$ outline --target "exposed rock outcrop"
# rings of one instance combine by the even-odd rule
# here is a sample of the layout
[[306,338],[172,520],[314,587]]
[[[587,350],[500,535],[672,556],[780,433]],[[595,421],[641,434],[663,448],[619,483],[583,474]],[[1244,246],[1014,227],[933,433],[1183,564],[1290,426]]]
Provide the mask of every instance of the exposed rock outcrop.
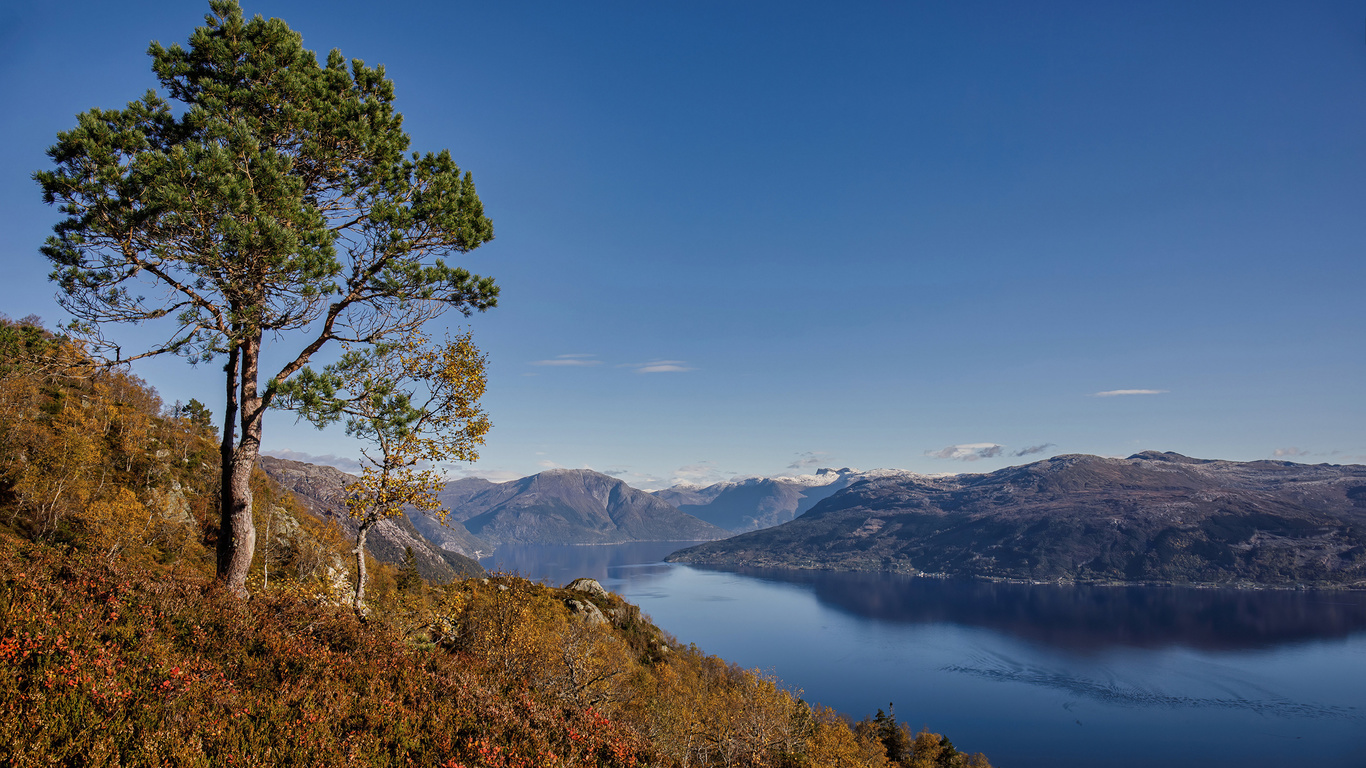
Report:
[[599,608],[591,602],[574,599],[569,599],[564,602],[574,615],[578,616],[591,624],[605,624],[609,623],[607,618]]
[[566,585],[565,590],[581,592],[597,597],[606,598],[609,596],[609,592],[595,579],[589,578],[579,578]]

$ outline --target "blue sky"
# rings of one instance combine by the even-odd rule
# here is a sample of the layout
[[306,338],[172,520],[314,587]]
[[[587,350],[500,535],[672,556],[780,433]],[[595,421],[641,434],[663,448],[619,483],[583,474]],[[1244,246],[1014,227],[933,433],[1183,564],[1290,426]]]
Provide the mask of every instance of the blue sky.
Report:
[[[488,406],[495,426],[475,472],[503,479],[557,466],[605,470],[641,487],[841,466],[906,468],[924,472],[985,471],[1058,453],[1124,455],[1151,448],[1213,458],[1365,463],[1366,219],[1366,2],[927,3],[701,2],[244,2],[246,13],[282,17],[320,54],[332,48],[387,68],[416,150],[448,149],[477,182],[497,239],[460,261],[503,285],[500,307],[465,323],[491,358]],[[62,320],[38,247],[56,219],[30,178],[57,134],[89,107],[119,107],[155,84],[145,53],[148,41],[183,42],[207,10],[207,2],[11,4],[0,10],[0,247],[8,278],[0,283],[0,312]],[[196,397],[219,409],[216,371],[170,359],[136,369],[170,401]],[[317,433],[278,413],[266,426],[266,451],[354,458],[357,448],[338,432]]]

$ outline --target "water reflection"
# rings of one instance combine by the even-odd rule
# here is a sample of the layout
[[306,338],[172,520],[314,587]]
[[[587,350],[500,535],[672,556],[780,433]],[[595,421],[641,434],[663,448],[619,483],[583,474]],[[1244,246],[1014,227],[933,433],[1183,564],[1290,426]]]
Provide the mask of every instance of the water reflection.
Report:
[[1366,630],[1366,592],[1198,589],[1173,587],[1111,587],[1032,585],[916,578],[897,574],[737,569],[733,572],[757,579],[809,586],[821,602],[840,611],[885,622],[916,623],[948,623],[987,628],[1021,638],[1073,650],[1096,650],[1114,646],[1153,648],[1177,645],[1205,650],[1238,650],[1264,648],[1290,642],[1345,637]]
[[493,555],[480,561],[485,568],[506,573],[512,573],[553,586],[562,586],[577,578],[583,577],[606,581],[610,572],[627,567],[666,570],[670,567],[661,562],[665,555],[700,542],[688,541],[684,542],[639,542],[624,544],[594,545],[539,545],[533,544],[500,546]]
[[[1250,650],[1309,640],[1340,639],[1366,630],[1366,592],[1350,592],[1032,585],[916,578],[892,573],[857,573],[740,568],[730,572],[760,580],[807,587],[823,605],[851,615],[891,623],[922,624],[948,623],[989,629],[1034,642],[1076,651],[1096,651],[1115,646],[1150,648],[1178,646],[1207,650]],[[481,562],[487,567],[559,586],[580,577],[619,582],[634,593],[667,574],[674,567],[660,562],[664,556],[693,542],[643,542],[628,544],[588,546],[506,545]]]

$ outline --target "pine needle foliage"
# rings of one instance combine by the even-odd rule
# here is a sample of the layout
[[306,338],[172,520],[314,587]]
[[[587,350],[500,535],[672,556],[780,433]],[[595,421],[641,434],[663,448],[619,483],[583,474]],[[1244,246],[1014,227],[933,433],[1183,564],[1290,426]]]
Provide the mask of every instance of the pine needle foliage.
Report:
[[[470,176],[456,165],[448,151],[412,154],[385,70],[331,51],[323,64],[281,19],[246,18],[236,0],[212,0],[206,24],[193,32],[187,46],[152,43],[148,51],[159,86],[120,109],[91,109],[47,151],[55,167],[35,173],[47,203],[58,206],[62,216],[45,246],[63,307],[78,319],[69,330],[87,341],[89,351],[118,363],[169,353],[200,363],[226,355],[218,578],[242,596],[255,542],[250,482],[261,440],[264,415],[277,389],[331,342],[370,345],[406,335],[449,308],[467,314],[495,306],[498,291],[492,280],[446,263],[445,258],[474,249],[494,236]],[[154,323],[161,340],[127,353],[110,334],[114,325]],[[262,370],[267,346],[280,367]]]

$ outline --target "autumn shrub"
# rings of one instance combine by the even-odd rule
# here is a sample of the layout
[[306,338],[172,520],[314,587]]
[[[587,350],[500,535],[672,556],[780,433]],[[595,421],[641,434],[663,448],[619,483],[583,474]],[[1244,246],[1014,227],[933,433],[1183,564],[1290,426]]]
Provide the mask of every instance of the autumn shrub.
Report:
[[509,692],[492,685],[462,655],[418,650],[379,621],[362,624],[349,612],[318,602],[262,596],[245,603],[214,590],[206,579],[175,578],[60,547],[6,540],[0,550],[0,765],[280,765],[619,766],[656,764],[645,740],[590,708],[565,707],[529,691]]
[[876,734],[864,729],[852,729],[846,719],[830,708],[817,705],[812,708],[806,734],[804,761],[798,764],[814,766],[829,766],[833,768],[883,768],[889,764],[886,754],[886,748]]
[[282,578],[246,603],[215,590],[209,571],[178,571],[158,562],[111,559],[96,551],[5,537],[0,545],[0,765],[317,765],[578,766],[828,766],[976,768],[986,760],[959,754],[937,734],[919,734],[907,760],[891,763],[878,736],[856,730],[829,709],[811,708],[772,678],[668,641],[662,633],[635,646],[622,639],[617,624],[633,622],[641,639],[652,625],[617,598],[597,599],[608,622],[599,624],[572,613],[565,602],[584,596],[500,575],[423,589],[429,617],[445,617],[444,631],[430,623],[422,635],[401,630],[382,609],[363,622],[339,600],[296,588],[301,582]]

